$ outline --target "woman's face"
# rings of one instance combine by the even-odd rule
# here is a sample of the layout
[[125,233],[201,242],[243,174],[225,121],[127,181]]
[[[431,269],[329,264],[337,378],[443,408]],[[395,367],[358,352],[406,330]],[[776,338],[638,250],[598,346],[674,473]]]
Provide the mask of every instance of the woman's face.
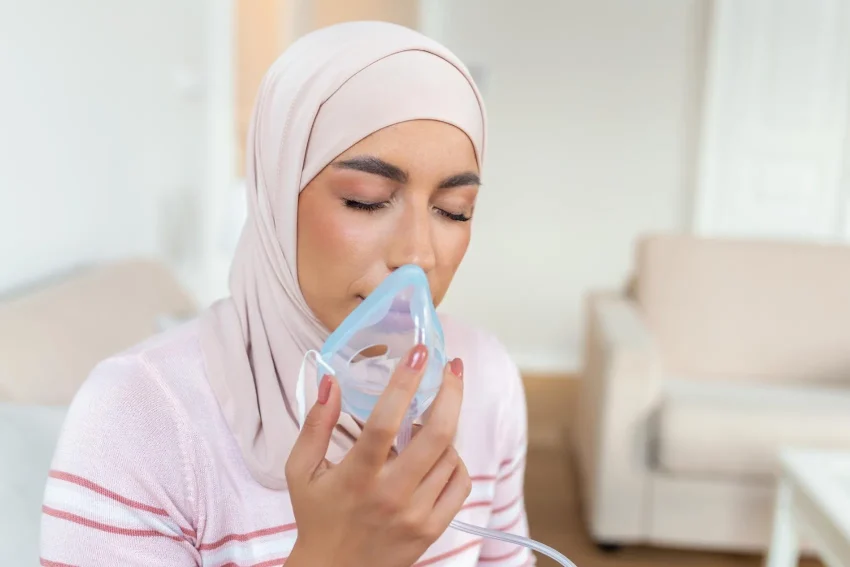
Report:
[[300,287],[308,305],[323,324],[331,331],[396,268],[406,264],[417,264],[427,274],[435,305],[440,303],[468,247],[472,217],[479,186],[478,166],[473,146],[466,134],[451,125],[436,121],[416,120],[385,128],[364,139],[339,156],[306,186],[299,196],[297,231],[297,265]]

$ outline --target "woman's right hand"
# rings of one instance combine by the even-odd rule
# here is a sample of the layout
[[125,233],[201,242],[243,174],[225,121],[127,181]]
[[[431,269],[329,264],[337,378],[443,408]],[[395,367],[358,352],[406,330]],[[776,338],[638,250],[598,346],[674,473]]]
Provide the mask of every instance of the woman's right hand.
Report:
[[392,454],[394,440],[426,367],[427,349],[417,344],[397,368],[354,446],[338,465],[330,464],[325,457],[340,411],[340,393],[338,385],[326,375],[319,387],[319,399],[310,412],[287,462],[286,475],[298,531],[297,541],[286,565],[294,567],[410,567],[445,530],[469,494],[471,483],[468,471],[453,447],[462,399],[462,362],[457,358],[446,367],[440,392],[427,413],[429,417],[403,452],[395,458]]

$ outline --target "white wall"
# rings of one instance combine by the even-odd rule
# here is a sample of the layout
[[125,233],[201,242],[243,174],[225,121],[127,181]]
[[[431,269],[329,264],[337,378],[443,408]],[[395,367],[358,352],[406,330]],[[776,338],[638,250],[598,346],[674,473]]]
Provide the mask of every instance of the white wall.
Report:
[[[531,0],[521,5],[511,0],[421,0],[425,30],[444,42],[473,67],[481,68],[490,118],[489,156],[472,247],[444,307],[497,332],[524,369],[551,371],[575,370],[582,340],[581,299],[588,288],[621,286],[629,271],[633,237],[644,230],[681,228],[688,225],[708,0],[596,0]],[[159,254],[176,261],[199,257],[213,268],[188,270],[203,302],[223,291],[229,258],[223,258],[216,230],[240,201],[230,198],[232,106],[226,32],[229,0],[158,0],[114,5],[97,1],[0,0],[0,277],[0,292],[77,264],[130,254]],[[190,97],[180,90],[180,73],[207,70],[205,98]]]
[[492,330],[500,336],[522,368],[533,371],[572,371],[578,367],[582,341],[582,299],[588,288],[621,287],[629,275],[634,237],[643,231],[688,228],[708,9],[707,0],[559,0],[422,0],[422,29],[454,50],[469,66],[482,69],[484,93],[490,117],[490,145],[471,247],[444,307]]
[[207,58],[209,0],[149,0],[142,2],[0,0],[0,241],[0,293],[82,263],[129,255],[166,255],[177,260],[197,250],[197,217],[188,213],[203,182],[207,116],[202,97],[190,96],[179,87],[195,73],[203,73]]

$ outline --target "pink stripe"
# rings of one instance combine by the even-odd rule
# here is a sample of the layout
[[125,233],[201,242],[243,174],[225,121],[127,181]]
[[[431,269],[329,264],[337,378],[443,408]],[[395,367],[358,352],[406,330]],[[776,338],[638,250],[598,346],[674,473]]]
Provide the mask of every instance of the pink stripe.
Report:
[[432,565],[436,563],[459,554],[471,548],[481,544],[482,540],[478,539],[469,542],[462,546],[455,549],[436,556],[415,564],[413,567],[424,567],[428,565]]
[[242,566],[236,563],[230,562],[222,565],[219,567],[280,567],[284,565],[288,557],[282,557],[247,566]]
[[492,510],[492,514],[497,514],[502,512],[510,508],[522,499],[522,493],[508,503]]
[[514,527],[521,521],[523,517],[523,515],[521,512],[513,521],[506,525],[501,527],[493,528],[498,531],[507,531]]
[[[505,467],[512,463],[518,459],[520,460],[524,460],[526,454],[522,453],[518,458],[517,454],[510,458],[504,460],[500,463],[499,467],[500,469]],[[524,437],[517,445],[521,447],[527,447],[527,441]]]
[[506,479],[513,475],[521,466],[525,460],[525,456],[517,460],[516,458],[506,459],[500,462],[499,467],[499,471],[509,464],[516,462],[516,466],[505,475],[498,475],[486,474],[471,476],[471,481],[475,482],[492,481],[496,480],[501,481]]
[[205,544],[201,544],[198,549],[202,551],[207,551],[219,548],[232,541],[245,542],[270,535],[278,534],[290,531],[296,528],[296,523],[291,523],[285,525],[277,526],[263,529],[243,534],[230,534],[212,543]]
[[79,567],[73,565],[62,563],[51,561],[44,558],[40,558],[40,565],[43,567]]
[[[87,479],[80,476],[65,472],[52,470],[48,476],[55,479],[75,484],[129,507],[154,514],[163,517],[169,518],[169,514],[166,510],[147,505],[125,497]],[[195,530],[179,526],[182,533],[191,538],[195,538],[197,534]]]
[[74,514],[43,506],[41,511],[45,514],[90,528],[100,530],[111,534],[138,537],[161,537],[179,542],[187,541],[179,536],[170,535],[161,533],[154,530],[142,530],[121,528],[93,521]]
[[59,471],[49,471],[49,477],[79,485],[116,501],[124,505],[161,516],[168,517],[168,513],[166,510],[147,505],[130,499],[120,495],[100,485],[82,477],[68,473]]
[[496,480],[497,477],[494,475],[476,475],[478,476],[474,476],[470,477],[471,481],[475,482],[488,481],[492,481]]
[[462,506],[462,509],[467,509],[479,507],[483,507],[490,506],[493,502],[488,500],[486,501],[476,501],[468,503]]
[[500,475],[497,480],[498,482],[502,482],[509,479],[515,474],[522,469],[525,462],[524,458],[520,460],[515,465],[510,471],[503,475]]
[[479,562],[491,562],[502,561],[508,559],[517,555],[521,552],[525,550],[525,547],[517,546],[513,551],[497,556],[479,556]]

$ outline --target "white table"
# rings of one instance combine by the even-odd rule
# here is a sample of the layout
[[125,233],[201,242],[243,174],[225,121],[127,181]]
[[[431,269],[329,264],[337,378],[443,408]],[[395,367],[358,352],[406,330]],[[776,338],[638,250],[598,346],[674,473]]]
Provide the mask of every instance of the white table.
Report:
[[766,562],[766,567],[791,567],[798,565],[801,537],[817,553],[823,563],[830,567],[850,567],[850,452],[838,452],[788,449],[780,452],[781,472],[776,501],[772,539]]

